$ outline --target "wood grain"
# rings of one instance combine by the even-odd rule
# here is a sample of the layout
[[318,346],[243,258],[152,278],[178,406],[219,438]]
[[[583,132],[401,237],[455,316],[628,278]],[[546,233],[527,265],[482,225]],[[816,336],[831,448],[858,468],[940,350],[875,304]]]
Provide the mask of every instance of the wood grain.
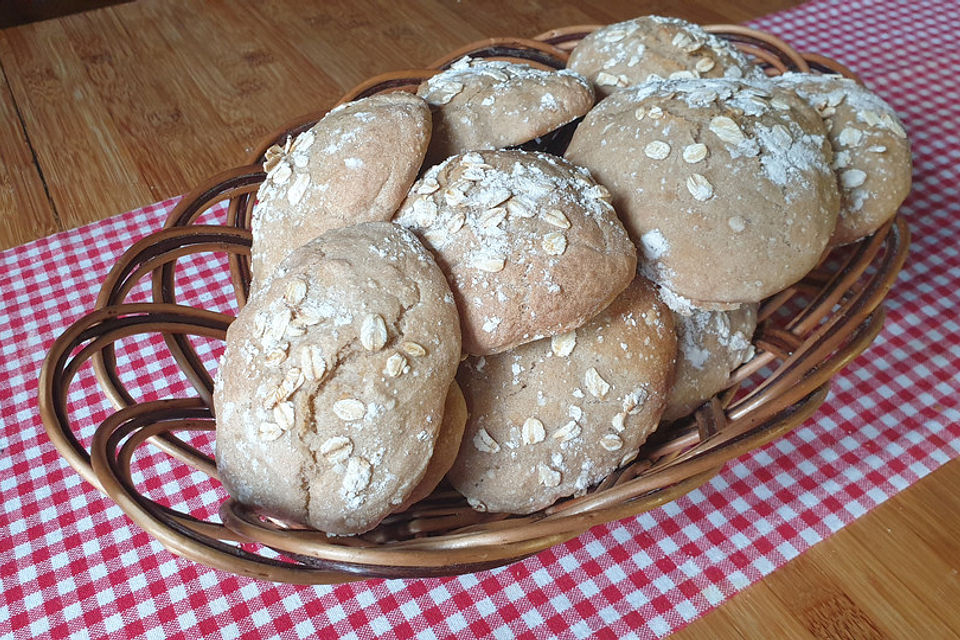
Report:
[[[560,25],[609,23],[648,12],[675,15],[703,23],[738,22],[798,4],[797,0],[571,1],[535,0],[423,0],[419,2],[244,0],[229,3],[192,0],[142,0],[132,3],[0,31],[0,249],[185,192],[206,176],[241,163],[263,135],[300,114],[328,108],[349,88],[378,72],[421,66],[471,40],[500,35],[534,35]],[[676,634],[678,638],[845,638],[960,637],[960,611],[947,603],[960,602],[960,494],[960,462],[955,460]]]
[[[202,3],[195,0],[145,0],[0,31],[0,56],[53,203],[66,229],[185,192],[204,177],[242,163],[253,145],[268,132],[301,114],[328,108],[348,89],[376,73],[422,66],[453,49],[474,40],[497,35],[533,35],[561,25],[611,22],[650,12],[673,14],[700,22],[737,21],[797,4],[796,0],[751,0],[721,3],[693,0],[679,4],[659,1],[578,2],[481,0],[380,3],[372,0],[334,0],[306,3],[301,0],[241,0],[231,3]],[[51,227],[39,225],[32,237],[48,234]],[[14,241],[30,239],[19,234]]]
[[44,236],[59,230],[59,224],[45,190],[41,176],[26,138],[19,114],[13,100],[5,75],[0,66],[0,250],[22,244],[35,238]]
[[894,497],[681,631],[672,636],[678,640],[697,640],[711,638],[815,638],[823,640],[851,640],[917,638],[960,638],[960,609],[947,603],[960,603],[960,507],[960,460],[954,460]]

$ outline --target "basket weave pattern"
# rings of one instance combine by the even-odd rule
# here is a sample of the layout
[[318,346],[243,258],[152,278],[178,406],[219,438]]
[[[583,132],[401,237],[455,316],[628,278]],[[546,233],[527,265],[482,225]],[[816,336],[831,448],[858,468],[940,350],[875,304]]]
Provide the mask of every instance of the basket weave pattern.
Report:
[[[527,516],[477,513],[457,493],[444,487],[402,514],[391,515],[375,530],[358,537],[329,538],[321,532],[270,519],[230,499],[221,506],[219,520],[206,520],[166,507],[145,496],[133,482],[130,466],[136,449],[148,442],[183,463],[216,479],[216,463],[176,434],[213,430],[212,379],[187,336],[223,339],[232,316],[176,304],[176,262],[191,253],[228,253],[233,290],[239,307],[246,303],[249,281],[250,218],[257,189],[265,176],[260,167],[267,148],[307,129],[324,115],[316,112],[284,127],[255,150],[248,165],[215,176],[186,196],[169,216],[164,229],[132,245],[106,277],[95,309],[68,329],[51,348],[40,378],[40,407],[48,435],[71,465],[172,552],[209,566],[259,579],[295,583],[334,583],[369,577],[424,577],[469,572],[507,564],[579,535],[594,525],[640,514],[682,495],[708,481],[729,460],[782,435],[810,417],[827,397],[831,377],[868,347],[883,326],[882,302],[906,258],[909,234],[901,215],[861,242],[834,250],[805,279],[762,303],[755,340],[756,356],[733,373],[729,387],[690,416],[656,432],[634,462],[616,471],[588,493]],[[512,59],[548,68],[563,68],[570,49],[595,27],[581,26],[551,31],[530,40],[502,38],[470,44],[423,69],[382,74],[354,88],[340,102],[385,91],[415,90],[418,84],[464,55]],[[123,386],[118,375],[115,345],[121,339],[159,332],[198,397],[137,403]],[[799,53],[773,36],[739,26],[717,25],[706,29],[729,39],[766,66],[770,74],[791,70],[835,72],[854,77],[850,71],[823,56]],[[89,359],[102,389],[117,411],[98,428],[88,451],[79,443],[66,408],[71,380]],[[149,276],[152,286],[153,303],[124,304],[133,286]],[[560,154],[569,139],[570,127],[535,143],[537,148]],[[195,224],[204,211],[227,200],[227,219],[223,225]]]

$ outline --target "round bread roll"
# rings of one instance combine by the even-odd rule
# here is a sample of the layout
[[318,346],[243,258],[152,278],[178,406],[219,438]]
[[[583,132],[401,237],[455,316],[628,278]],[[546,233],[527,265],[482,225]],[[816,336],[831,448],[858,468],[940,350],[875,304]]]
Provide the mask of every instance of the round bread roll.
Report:
[[666,422],[675,420],[690,413],[704,402],[726,387],[732,371],[753,357],[754,349],[751,340],[757,324],[757,304],[749,304],[735,310],[725,311],[694,310],[688,315],[675,313],[674,318],[678,339],[678,352],[675,378],[661,419]]
[[454,382],[450,386],[445,402],[442,422],[433,453],[422,478],[418,485],[403,503],[395,509],[396,514],[405,511],[413,505],[428,497],[436,488],[453,465],[460,447],[468,415],[464,396],[458,384]]
[[608,192],[592,180],[587,172],[559,158],[545,154],[516,151],[481,151],[455,156],[429,170],[414,186],[394,221],[415,231],[435,254],[450,283],[459,309],[465,353],[477,355],[496,353],[527,342],[577,328],[610,303],[632,280],[636,266],[636,251],[607,199]]
[[632,238],[643,252],[642,271],[677,296],[701,308],[723,307],[758,301],[798,281],[817,263],[835,228],[840,199],[830,163],[832,154],[821,119],[811,107],[791,91],[729,79],[652,81],[615,93],[592,110],[577,129],[565,157],[586,168],[612,192],[614,205]]
[[894,215],[909,193],[911,186],[912,160],[907,134],[894,109],[877,95],[853,80],[837,75],[792,72],[772,79],[778,86],[793,89],[817,110],[824,119],[834,151],[833,165],[839,182],[841,198],[840,216],[830,244],[837,245],[853,242],[873,233]]
[[621,88],[644,82],[651,76],[662,78],[713,78],[722,77],[763,79],[764,73],[754,65],[729,41],[706,32],[699,26],[681,19],[658,16],[644,16],[600,28],[588,35],[572,50],[567,67],[582,74],[594,84],[598,97],[604,97]]
[[499,60],[476,60],[465,57],[420,85],[417,93],[430,104],[434,112],[433,133],[425,164],[435,164],[453,155],[472,150],[490,150],[521,144],[551,131],[585,114],[594,104],[593,88],[580,74],[568,70],[548,71],[523,64]]
[[432,126],[429,108],[422,99],[408,93],[392,93],[364,98],[333,109],[313,127],[300,135],[283,149],[273,148],[264,166],[268,173],[259,190],[252,216],[253,243],[251,250],[252,290],[256,288],[291,251],[327,230],[367,221],[388,221],[393,215],[419,172],[429,140]]
[[638,449],[657,425],[666,400],[676,354],[676,339],[671,312],[660,302],[651,283],[640,276],[599,316],[573,332],[534,342],[494,356],[467,358],[457,375],[470,411],[461,451],[447,477],[476,510],[526,514],[544,508],[560,498],[582,492],[637,455]]
[[440,430],[444,403],[459,363],[460,339],[456,309],[450,290],[434,259],[411,233],[391,223],[372,222],[329,231],[294,251],[250,299],[227,332],[227,344],[213,392],[217,419],[217,470],[230,495],[238,501],[333,534],[356,534],[371,529],[406,499],[422,479]]

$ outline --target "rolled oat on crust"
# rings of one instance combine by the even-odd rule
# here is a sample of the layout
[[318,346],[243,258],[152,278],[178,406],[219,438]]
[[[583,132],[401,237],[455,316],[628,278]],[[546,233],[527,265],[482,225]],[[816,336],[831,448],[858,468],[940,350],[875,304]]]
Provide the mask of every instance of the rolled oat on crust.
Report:
[[836,180],[830,165],[833,156],[822,121],[812,108],[792,92],[771,85],[724,79],[650,81],[611,95],[591,111],[578,128],[565,154],[568,159],[589,169],[596,179],[610,190],[617,211],[641,252],[642,272],[683,300],[702,308],[728,307],[762,300],[799,280],[818,262],[835,228],[840,205]]
[[335,534],[356,534],[370,529],[407,499],[422,478],[433,453],[447,397],[460,357],[459,324],[451,291],[435,261],[413,234],[394,224],[373,222],[332,230],[294,251],[252,297],[228,329],[226,349],[217,375],[214,394],[217,423],[217,462],[219,475],[230,494],[241,503]]
[[485,357],[471,357],[462,363],[458,376],[470,413],[459,456],[447,477],[476,510],[528,514],[548,506],[560,498],[581,493],[636,456],[638,448],[658,425],[673,373],[676,344],[672,314],[658,299],[652,284],[639,276],[609,307],[585,325],[569,333],[523,345],[511,351]]
[[594,182],[589,173],[556,156],[518,151],[480,151],[458,155],[430,169],[414,186],[394,221],[413,230],[434,253],[451,286],[460,313],[465,353],[477,355],[496,353],[538,338],[562,333],[583,324],[613,300],[634,278],[637,253],[609,202],[607,190]]
[[392,217],[419,172],[430,137],[432,125],[429,107],[419,97],[406,93],[391,93],[368,97],[336,107],[310,129],[288,143],[284,149],[272,148],[264,167],[268,173],[258,192],[252,216],[253,244],[251,250],[252,289],[257,288],[288,253],[327,230],[367,221],[388,221]]

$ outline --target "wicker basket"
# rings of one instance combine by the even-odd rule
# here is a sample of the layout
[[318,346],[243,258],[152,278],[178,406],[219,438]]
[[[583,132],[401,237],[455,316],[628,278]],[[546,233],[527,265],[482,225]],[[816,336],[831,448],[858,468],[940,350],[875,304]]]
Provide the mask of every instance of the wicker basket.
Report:
[[[215,176],[185,197],[168,218],[164,229],[131,246],[107,276],[94,310],[70,327],[51,349],[41,373],[40,408],[50,438],[74,468],[172,552],[209,566],[266,580],[296,583],[334,583],[370,577],[425,577],[469,572],[507,564],[579,535],[594,525],[640,514],[684,494],[710,479],[726,462],[793,429],[813,414],[827,396],[831,377],[865,349],[882,328],[882,301],[906,258],[909,231],[900,215],[866,240],[831,252],[803,281],[765,301],[760,309],[755,358],[734,372],[729,388],[703,405],[693,416],[658,430],[633,463],[618,470],[583,497],[563,500],[533,515],[482,514],[471,509],[460,495],[442,487],[406,512],[388,517],[379,527],[364,536],[339,538],[265,517],[229,499],[222,504],[219,519],[203,519],[171,509],[145,496],[133,482],[130,466],[134,451],[148,441],[179,461],[216,479],[215,461],[175,434],[215,430],[211,410],[212,380],[187,335],[223,340],[231,316],[176,304],[175,268],[181,257],[200,252],[228,253],[233,291],[240,306],[245,303],[249,278],[249,221],[266,148],[308,128],[324,114],[316,112],[280,130],[253,153],[249,165]],[[563,68],[569,50],[596,26],[579,26],[549,32],[532,39],[493,39],[469,45],[437,61],[427,69],[389,73],[365,82],[343,97],[343,102],[382,91],[413,90],[423,80],[464,55],[517,59],[546,67]],[[135,403],[117,373],[115,342],[128,337],[142,338],[158,332],[196,391],[197,398]],[[772,75],[790,69],[835,72],[854,77],[850,71],[821,56],[798,53],[775,37],[738,26],[718,25],[707,29],[728,38],[764,64]],[[69,420],[66,401],[71,382],[85,361],[91,360],[103,393],[117,409],[97,430],[88,451],[81,445]],[[150,276],[154,303],[123,304],[134,284]],[[227,223],[220,225],[195,224],[202,212],[228,199]],[[569,136],[560,135],[539,141],[540,148],[560,152]]]

